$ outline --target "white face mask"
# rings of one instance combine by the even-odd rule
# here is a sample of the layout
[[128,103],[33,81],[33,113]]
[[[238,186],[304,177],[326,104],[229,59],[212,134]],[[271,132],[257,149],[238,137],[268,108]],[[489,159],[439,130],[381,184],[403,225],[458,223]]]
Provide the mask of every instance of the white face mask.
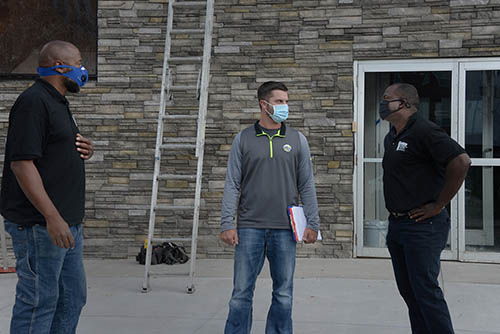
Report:
[[288,118],[289,109],[287,104],[283,104],[273,105],[268,102],[264,100],[263,100],[266,104],[271,105],[273,108],[273,114],[269,113],[266,109],[266,111],[273,121],[277,123],[280,123],[284,121]]

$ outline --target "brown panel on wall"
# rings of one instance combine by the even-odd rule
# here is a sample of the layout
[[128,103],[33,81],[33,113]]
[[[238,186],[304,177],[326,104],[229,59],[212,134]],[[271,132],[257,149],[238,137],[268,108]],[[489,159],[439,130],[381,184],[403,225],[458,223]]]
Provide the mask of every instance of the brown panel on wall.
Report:
[[53,40],[64,40],[75,44],[81,51],[84,64],[91,74],[96,74],[97,28],[97,0],[81,1],[49,0],[4,0],[0,5],[0,63],[0,74],[35,74],[38,60],[38,54],[41,47],[47,42]]

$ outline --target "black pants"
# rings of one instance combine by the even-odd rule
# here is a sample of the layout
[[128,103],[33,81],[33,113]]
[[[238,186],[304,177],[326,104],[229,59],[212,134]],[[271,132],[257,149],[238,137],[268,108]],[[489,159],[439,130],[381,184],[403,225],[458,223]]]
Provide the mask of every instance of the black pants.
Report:
[[438,277],[440,269],[440,255],[446,244],[450,228],[448,212],[444,209],[441,213],[429,219],[419,222],[411,219],[407,216],[397,218],[389,216],[389,229],[387,237],[387,244],[391,257],[396,280],[399,291],[408,307],[411,326],[413,334],[445,334],[454,333],[448,308],[441,289],[438,283]]

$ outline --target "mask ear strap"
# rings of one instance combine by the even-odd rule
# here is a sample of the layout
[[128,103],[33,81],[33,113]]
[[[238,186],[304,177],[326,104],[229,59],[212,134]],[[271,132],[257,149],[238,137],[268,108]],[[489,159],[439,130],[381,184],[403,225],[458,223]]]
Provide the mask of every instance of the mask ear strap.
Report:
[[70,68],[70,66],[64,65],[54,65],[56,66],[48,67],[38,67],[37,70],[38,74],[42,77],[44,76],[57,75],[63,75],[64,73],[57,72],[56,69],[61,68]]
[[[411,104],[407,101],[403,99],[400,99],[400,100],[404,106],[404,107],[409,108],[411,107]],[[398,108],[401,109],[403,108]]]
[[[268,105],[272,106],[273,108],[273,113],[274,111],[274,106],[265,100],[263,98],[262,101],[263,101]],[[265,110],[268,115],[273,115],[267,110],[267,106]]]

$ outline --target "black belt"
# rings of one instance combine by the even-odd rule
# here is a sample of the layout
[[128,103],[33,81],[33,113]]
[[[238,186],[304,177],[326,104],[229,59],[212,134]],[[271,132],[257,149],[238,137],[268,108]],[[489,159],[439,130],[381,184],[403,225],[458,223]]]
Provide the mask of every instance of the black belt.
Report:
[[403,213],[393,212],[389,212],[391,216],[392,215],[394,217],[399,218],[406,217],[408,216],[408,212]]

